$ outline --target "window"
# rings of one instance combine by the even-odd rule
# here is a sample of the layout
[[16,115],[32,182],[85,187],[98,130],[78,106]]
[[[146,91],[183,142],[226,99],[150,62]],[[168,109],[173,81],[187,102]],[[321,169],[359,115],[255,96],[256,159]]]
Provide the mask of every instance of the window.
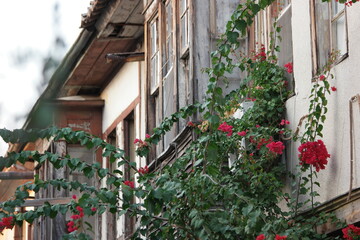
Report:
[[317,74],[321,69],[327,62],[332,51],[339,51],[339,57],[338,61],[340,61],[347,56],[347,36],[346,15],[346,11],[344,5],[339,3],[334,0],[328,3],[314,0],[311,0],[312,24],[313,59],[313,66],[314,74]]
[[157,16],[150,24],[150,64],[151,92],[155,92],[158,86],[159,80],[159,43],[158,28],[159,23],[158,18]]
[[[144,13],[150,17],[147,23],[147,34],[149,53],[147,57],[148,75],[148,101],[147,109],[148,113],[147,132],[152,133],[152,129],[160,124],[163,119],[176,112],[180,106],[184,106],[188,99],[188,92],[190,92],[189,75],[189,48],[190,46],[189,31],[190,0],[163,0],[158,3],[158,8],[150,8],[146,11],[154,11],[149,14]],[[175,123],[155,148],[151,152],[149,158],[153,159],[167,148],[177,134],[179,125]]]
[[188,52],[189,44],[189,0],[180,0],[179,3],[180,7],[179,5],[180,12],[179,10],[180,16],[180,46],[181,56],[186,55],[187,50]]
[[162,54],[163,62],[162,69],[163,73],[163,77],[166,77],[173,65],[173,20],[172,22],[173,16],[173,10],[172,6],[171,1],[168,1],[165,6],[164,20],[165,19],[166,20],[165,25],[165,38],[163,42],[163,56]]

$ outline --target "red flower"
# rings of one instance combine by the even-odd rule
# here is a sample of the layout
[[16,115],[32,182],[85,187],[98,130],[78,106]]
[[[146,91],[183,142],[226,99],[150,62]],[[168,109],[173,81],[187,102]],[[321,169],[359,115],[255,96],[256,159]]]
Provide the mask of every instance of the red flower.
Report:
[[70,226],[69,228],[68,226],[68,232],[70,233],[75,231],[78,230],[78,227],[74,227]]
[[140,143],[144,142],[143,141],[139,139],[136,138],[133,143],[135,144]]
[[196,125],[191,121],[190,120],[187,124],[187,126],[192,127],[196,127]]
[[67,224],[68,227],[73,227],[75,225],[74,221],[69,221]]
[[243,131],[236,133],[240,136],[245,136],[246,135],[246,131]]
[[263,234],[261,234],[257,236],[256,239],[257,240],[264,240],[265,239],[265,235]]
[[284,149],[285,149],[285,147],[281,141],[276,141],[278,142],[272,142],[266,145],[266,146],[269,150],[270,151],[277,154],[282,154]]
[[143,174],[143,175],[148,173],[149,171],[147,164],[145,167],[140,167],[138,171],[139,173]]
[[76,197],[78,196],[74,195],[71,197],[75,200],[78,198]]
[[83,212],[83,208],[79,206],[76,207],[77,211],[82,212]]
[[283,236],[277,235],[275,236],[275,240],[280,240],[287,239],[287,236]]
[[336,91],[338,89],[334,86],[332,86],[331,89],[332,91]]
[[293,63],[291,62],[288,63],[283,66],[287,69],[286,70],[289,74],[293,73]]
[[5,228],[8,229],[12,229],[14,226],[14,220],[13,216],[8,216],[10,217],[3,217],[0,223],[0,234]]
[[231,136],[233,132],[232,130],[233,126],[229,125],[225,122],[223,122],[218,128],[218,130],[223,132],[227,133],[227,136]]
[[325,165],[328,163],[327,158],[331,158],[322,140],[319,140],[315,142],[307,142],[302,144],[298,149],[299,153],[300,165],[307,164],[311,165],[315,167],[317,172],[321,169],[325,169]]
[[149,134],[146,134],[145,137],[147,139],[151,137]]
[[280,130],[279,133],[279,134],[283,135],[281,134],[284,134],[284,131]]
[[92,207],[91,210],[92,212],[96,212],[97,210],[97,208],[96,207]]
[[81,217],[81,216],[76,214],[74,216],[73,214],[70,218],[74,219],[74,220],[82,218]]
[[320,75],[319,78],[320,81],[323,81],[326,77],[324,75]]
[[353,225],[348,225],[346,228],[342,229],[343,234],[343,238],[347,240],[353,240],[355,236],[360,236],[360,228]]
[[257,124],[256,127],[257,128],[259,128],[261,126]]
[[124,181],[124,184],[130,187],[130,188],[134,188],[135,186],[133,181],[126,180],[128,181]]
[[280,125],[289,125],[290,123],[288,120],[282,119]]

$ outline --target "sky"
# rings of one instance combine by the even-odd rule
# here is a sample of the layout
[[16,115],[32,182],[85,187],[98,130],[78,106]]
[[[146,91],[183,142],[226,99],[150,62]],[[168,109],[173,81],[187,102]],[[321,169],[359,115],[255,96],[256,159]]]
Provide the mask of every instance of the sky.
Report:
[[[45,56],[52,55],[61,60],[71,46],[75,41],[80,32],[81,14],[87,12],[87,9],[90,5],[90,0],[36,0],[34,1],[22,0],[16,1],[2,1],[0,4],[0,112],[0,128],[14,129],[22,127],[26,119],[26,115],[31,109],[40,95],[45,86],[40,87],[42,79],[42,61]],[[61,36],[65,44],[61,47],[55,48],[55,42],[56,36]],[[6,152],[7,146],[1,139],[0,144],[0,156]],[[58,7],[58,11],[54,11],[56,4]]]

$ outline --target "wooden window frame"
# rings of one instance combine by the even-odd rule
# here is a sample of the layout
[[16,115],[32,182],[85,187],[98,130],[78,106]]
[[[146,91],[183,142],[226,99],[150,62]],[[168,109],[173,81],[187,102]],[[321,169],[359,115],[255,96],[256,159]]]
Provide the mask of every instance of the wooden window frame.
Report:
[[[335,63],[335,65],[340,63],[347,58],[349,53],[348,40],[348,29],[347,12],[345,7],[335,15],[333,15],[333,6],[334,0],[331,1],[326,4],[328,5],[327,10],[328,8],[329,19],[328,23],[329,31],[328,42],[329,40],[330,46],[329,53],[335,49],[336,45],[334,41],[334,37],[333,24],[341,18],[344,17],[344,25],[345,43],[344,41],[345,47],[345,52],[338,57]],[[318,56],[318,44],[317,29],[318,27],[316,23],[316,9],[315,0],[310,0],[310,5],[311,27],[311,31],[312,53],[313,75],[315,79],[316,77],[323,66],[319,66],[320,64],[319,62],[320,56]]]
[[[190,21],[190,2],[191,0],[177,0],[178,4],[177,9],[178,14],[179,12],[178,22],[179,20],[179,36],[180,42],[179,40],[180,58],[182,59],[187,57],[189,53],[190,41],[191,36],[190,35],[190,29],[189,25]],[[182,26],[181,24],[183,19],[187,19],[185,20],[187,24],[185,24],[186,28],[186,29],[187,30],[183,31]],[[183,1],[185,1],[185,7],[186,8],[182,9],[182,5]],[[186,40],[184,41],[184,45],[182,40],[184,36],[186,37]],[[182,32],[186,32],[186,34],[184,35],[184,33]]]
[[[156,13],[154,17],[150,20],[148,24],[149,26],[149,50],[149,66],[150,72],[149,76],[150,80],[150,94],[152,95],[156,95],[159,90],[158,91],[160,80],[160,60],[161,56],[160,49],[160,41],[159,30],[160,26],[159,25],[160,21],[158,12]],[[155,62],[153,66],[153,61]],[[155,38],[155,43],[154,41]]]

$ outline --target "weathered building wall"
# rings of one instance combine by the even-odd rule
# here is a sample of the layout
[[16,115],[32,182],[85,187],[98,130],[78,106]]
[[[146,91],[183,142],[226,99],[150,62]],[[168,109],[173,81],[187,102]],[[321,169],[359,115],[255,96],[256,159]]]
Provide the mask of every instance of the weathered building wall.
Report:
[[124,65],[104,90],[101,94],[100,97],[105,100],[105,104],[103,112],[103,132],[112,127],[111,125],[115,122],[118,117],[133,103],[139,101],[138,97],[139,97],[139,62],[131,62]]
[[[327,119],[324,126],[324,141],[331,157],[325,170],[319,172],[319,180],[321,184],[321,189],[316,189],[320,194],[319,201],[323,202],[348,192],[350,183],[350,176],[354,175],[353,189],[360,187],[360,176],[359,178],[360,160],[359,156],[360,148],[359,104],[355,102],[354,107],[355,152],[357,153],[354,159],[354,170],[351,174],[350,165],[350,132],[349,101],[352,96],[360,93],[360,81],[358,72],[358,68],[360,53],[360,48],[359,44],[360,36],[358,29],[360,29],[360,5],[355,4],[351,7],[346,8],[348,32],[348,56],[331,70],[335,77],[329,84],[336,87],[337,91],[331,93],[329,97]],[[312,38],[311,33],[310,10],[309,1],[297,0],[292,0],[292,7],[293,62],[294,66],[295,90],[295,95],[288,100],[286,105],[287,109],[287,117],[291,123],[290,128],[295,129],[301,117],[307,114],[309,102],[308,98],[313,84],[311,80],[313,76],[312,69]],[[297,151],[298,143],[292,144],[290,157],[287,163],[289,169],[293,169],[298,162]]]

